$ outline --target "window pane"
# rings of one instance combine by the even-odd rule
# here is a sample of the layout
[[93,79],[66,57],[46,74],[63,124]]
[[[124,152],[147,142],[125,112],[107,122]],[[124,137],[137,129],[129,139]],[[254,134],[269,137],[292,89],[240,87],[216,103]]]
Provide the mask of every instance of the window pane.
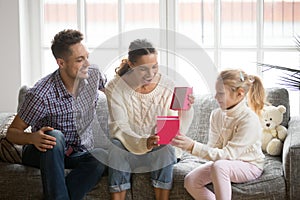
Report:
[[[264,63],[269,64],[280,66],[297,69],[299,70],[299,52],[266,52],[264,55]],[[270,87],[286,87],[282,85],[282,78],[280,77],[286,77],[287,72],[285,71],[274,69],[267,70],[267,68],[263,68],[264,72],[263,74],[265,87],[269,88]],[[300,111],[299,104],[300,104],[300,100],[299,91],[295,91],[289,90],[289,95],[291,108],[291,116],[294,116],[299,115]]]
[[221,3],[221,41],[222,45],[235,46],[244,46],[242,45],[252,46],[256,45],[256,0],[222,0]]
[[247,74],[255,75],[257,74],[256,61],[256,52],[247,52],[249,51],[241,52],[231,51],[227,51],[225,52],[221,52],[221,69],[231,68],[235,68],[244,70]]
[[264,3],[264,45],[293,45],[293,36],[298,34],[300,34],[300,0],[284,0],[286,1],[278,0],[265,0]]
[[213,58],[215,58],[214,51],[212,50],[205,50],[205,51],[209,57],[212,61],[214,63],[215,63],[215,59]]
[[159,28],[159,0],[124,0],[124,30],[126,31],[135,29],[148,28]]
[[42,77],[47,75],[53,72],[57,69],[58,69],[58,66],[54,57],[52,53],[51,49],[47,48],[49,49],[44,50],[44,65]]
[[122,59],[114,59],[116,60],[111,60],[113,61],[109,64],[111,65],[106,66],[106,69],[103,70],[103,72],[106,76],[108,81],[112,80],[116,74],[115,70],[116,70],[117,67],[119,67]]
[[44,5],[44,18],[43,29],[44,27],[43,34],[44,44],[51,45],[51,42],[55,34],[64,29],[77,29],[77,7],[76,0],[63,0],[57,1],[49,0],[45,0]]
[[183,34],[189,37],[193,40],[199,44],[212,46],[214,41],[214,1],[210,0],[197,1],[195,0],[178,0],[178,12],[177,17],[178,27],[178,31]]
[[205,78],[211,78],[209,77],[205,77],[205,74],[201,74],[195,67],[185,60],[179,57],[176,57],[176,61],[178,68],[177,66],[176,71],[175,82],[176,86],[189,86],[193,87],[193,93],[196,94],[206,94],[210,93],[208,86],[205,80]]
[[[265,52],[264,55],[264,62],[262,63],[268,64],[286,67],[290,68],[299,69],[299,52]],[[283,86],[278,83],[282,83],[279,78],[284,75],[285,75],[286,72],[281,70],[274,69],[266,70],[269,68],[263,68],[264,73],[263,73],[266,86],[267,87],[281,87]]]
[[117,34],[118,32],[118,0],[100,0],[94,1],[96,0],[86,0],[86,26],[87,36],[86,38],[88,43],[94,46],[97,46],[112,36]]

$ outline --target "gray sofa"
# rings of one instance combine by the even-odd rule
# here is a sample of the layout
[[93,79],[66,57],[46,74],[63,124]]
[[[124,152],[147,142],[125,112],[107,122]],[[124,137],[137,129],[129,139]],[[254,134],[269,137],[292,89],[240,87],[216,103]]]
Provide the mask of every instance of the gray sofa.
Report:
[[[280,200],[285,199],[299,199],[300,193],[300,117],[290,118],[290,110],[288,93],[285,89],[273,88],[267,90],[268,94],[268,100],[274,105],[284,105],[288,109],[284,116],[284,120],[282,124],[288,128],[288,135],[285,141],[282,156],[274,157],[266,155],[265,168],[262,176],[256,180],[247,183],[239,184],[232,184],[233,195],[233,199],[272,199],[276,199]],[[19,164],[0,161],[0,199],[43,199],[40,171],[37,169]],[[218,106],[211,95],[196,96],[194,107],[195,112],[193,121],[188,134],[195,139],[202,142],[206,142],[208,137],[209,119],[211,111]],[[181,159],[174,167],[174,182],[172,190],[170,194],[170,199],[179,200],[192,199],[183,186],[184,176],[190,171],[204,162],[199,159],[184,152]],[[142,174],[133,174],[132,179],[132,189],[127,192],[127,200],[135,199],[139,200],[154,199],[154,194],[151,186],[149,172]],[[107,176],[104,176],[97,186],[84,198],[86,199],[110,199],[107,182]],[[107,113],[106,100],[103,94],[99,101],[98,110],[102,110],[98,116],[104,131],[107,132]],[[8,118],[15,113],[0,113],[0,128],[3,128]],[[2,138],[6,132],[2,129]],[[213,189],[211,184],[206,187]]]

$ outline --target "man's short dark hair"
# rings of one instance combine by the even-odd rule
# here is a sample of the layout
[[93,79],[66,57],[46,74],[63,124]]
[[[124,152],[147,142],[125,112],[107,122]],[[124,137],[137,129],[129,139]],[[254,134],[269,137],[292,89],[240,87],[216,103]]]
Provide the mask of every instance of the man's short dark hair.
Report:
[[75,44],[80,43],[83,39],[83,35],[80,31],[76,30],[68,29],[67,30],[59,31],[61,32],[57,33],[52,41],[52,44],[51,49],[53,54],[56,59],[59,58],[60,58],[64,59],[72,54],[70,47],[71,46]]

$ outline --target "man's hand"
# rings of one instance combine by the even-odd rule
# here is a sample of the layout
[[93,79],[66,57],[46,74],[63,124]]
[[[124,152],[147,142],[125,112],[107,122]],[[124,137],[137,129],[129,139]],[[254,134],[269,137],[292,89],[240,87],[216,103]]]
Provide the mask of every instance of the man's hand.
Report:
[[188,137],[184,135],[176,135],[178,136],[174,137],[171,144],[174,146],[181,148],[183,150],[184,150],[188,152],[192,152],[194,145],[195,141]]
[[44,127],[39,130],[40,131],[34,132],[32,134],[32,143],[39,151],[46,152],[48,148],[49,149],[52,149],[56,144],[56,138],[52,136],[45,134],[46,131],[51,131],[54,129],[50,127]]
[[149,149],[149,150],[155,147],[161,146],[158,144],[159,138],[159,136],[155,135],[151,135],[147,140],[147,149]]

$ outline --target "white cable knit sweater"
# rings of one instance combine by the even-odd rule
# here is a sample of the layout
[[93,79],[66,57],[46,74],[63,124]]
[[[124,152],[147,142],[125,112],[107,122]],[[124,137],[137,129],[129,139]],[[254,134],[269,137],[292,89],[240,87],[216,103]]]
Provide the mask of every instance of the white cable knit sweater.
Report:
[[251,163],[263,170],[264,156],[261,147],[261,125],[258,117],[246,104],[245,99],[233,108],[228,110],[222,110],[219,108],[212,112],[211,117],[209,139],[207,144],[203,144],[199,142],[195,142],[192,154],[208,160],[212,160],[213,161],[221,159],[236,160],[240,160]]
[[[174,87],[174,83],[170,80],[162,75],[159,82],[154,90],[147,94],[141,94],[132,89],[121,77],[117,76],[112,80],[108,84],[105,92],[107,96],[108,106],[110,114],[109,127],[111,137],[119,139],[129,152],[140,155],[149,152],[146,142],[148,137],[152,134],[155,134],[156,122],[156,116],[172,115],[173,116],[178,115],[177,111],[169,110]],[[188,111],[183,111],[180,117],[180,131],[185,134],[193,119],[193,110],[192,108]]]

